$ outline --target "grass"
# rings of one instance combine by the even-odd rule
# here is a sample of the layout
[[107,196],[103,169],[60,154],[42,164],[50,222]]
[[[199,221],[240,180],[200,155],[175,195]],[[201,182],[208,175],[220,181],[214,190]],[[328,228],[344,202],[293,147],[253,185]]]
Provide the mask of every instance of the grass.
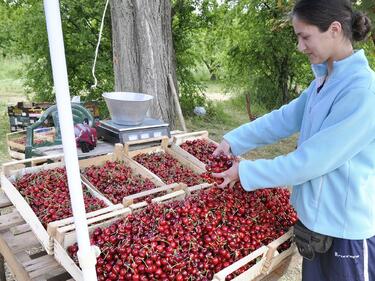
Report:
[[[218,142],[222,140],[223,135],[233,129],[245,123],[250,122],[247,114],[245,97],[239,95],[228,93],[226,93],[222,96],[229,99],[221,101],[215,101],[214,105],[218,113],[221,114],[220,118],[212,118],[211,120],[203,117],[196,116],[191,118],[187,118],[186,125],[189,131],[193,131],[208,130],[210,138]],[[269,146],[260,147],[249,152],[244,157],[248,159],[254,159],[265,158],[269,159],[281,155],[286,154],[294,150],[297,142],[297,134]],[[216,89],[213,91],[206,91],[208,97],[212,96],[211,93],[221,93],[223,92],[221,83],[216,83],[209,81],[206,89]],[[251,108],[253,115],[260,116],[268,112],[266,109],[258,105],[254,104]]]
[[0,57],[0,164],[10,160],[10,159],[6,142],[6,134],[10,132],[9,127],[9,121],[7,113],[7,108],[8,104],[15,104],[19,101],[25,101],[26,97],[22,85],[21,73],[22,69],[22,59],[18,58],[14,58]]

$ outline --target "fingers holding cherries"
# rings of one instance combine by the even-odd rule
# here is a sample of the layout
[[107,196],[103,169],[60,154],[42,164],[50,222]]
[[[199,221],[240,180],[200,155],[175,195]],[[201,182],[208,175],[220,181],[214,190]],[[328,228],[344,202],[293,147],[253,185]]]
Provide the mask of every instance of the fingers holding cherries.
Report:
[[213,153],[213,156],[219,156],[223,154],[223,155],[227,155],[227,156],[231,155],[231,150],[230,145],[224,138],[221,143],[218,146]]
[[239,159],[232,155],[226,155],[222,151],[217,154],[213,154],[212,159],[210,163],[206,165],[206,170],[210,173],[213,178],[215,178],[219,188],[224,188],[228,185],[233,186],[239,179],[238,169],[239,163]]

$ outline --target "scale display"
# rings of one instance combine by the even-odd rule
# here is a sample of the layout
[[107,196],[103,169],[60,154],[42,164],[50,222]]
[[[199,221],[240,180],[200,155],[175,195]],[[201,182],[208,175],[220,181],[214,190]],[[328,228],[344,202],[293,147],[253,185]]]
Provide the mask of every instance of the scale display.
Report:
[[98,127],[97,125],[98,136],[109,142],[114,143],[124,143],[128,141],[142,140],[152,138],[164,136],[170,137],[169,124],[163,122],[157,119],[149,118],[145,118],[144,122],[139,125],[120,125],[115,123],[111,120],[106,120],[100,121]]

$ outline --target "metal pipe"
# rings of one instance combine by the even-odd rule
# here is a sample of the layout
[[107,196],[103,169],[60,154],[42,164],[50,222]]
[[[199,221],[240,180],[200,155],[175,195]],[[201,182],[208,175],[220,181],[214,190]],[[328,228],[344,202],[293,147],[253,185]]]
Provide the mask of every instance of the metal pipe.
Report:
[[84,280],[89,281],[97,280],[95,265],[96,263],[96,257],[93,249],[90,245],[87,223],[80,177],[79,166],[74,132],[74,128],[70,98],[68,79],[61,21],[59,2],[58,0],[44,0],[44,7],[45,11],[50,53],[57,106],[61,131],[64,155],[66,166],[70,196],[77,236],[78,245],[79,249],[78,256],[83,275]]

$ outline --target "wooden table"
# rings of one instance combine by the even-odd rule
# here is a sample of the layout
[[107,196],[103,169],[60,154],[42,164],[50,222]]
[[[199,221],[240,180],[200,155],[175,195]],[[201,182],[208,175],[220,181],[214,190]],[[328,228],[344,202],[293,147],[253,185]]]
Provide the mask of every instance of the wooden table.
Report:
[[[84,154],[80,148],[77,148],[77,155],[79,159],[87,158],[110,153],[113,152],[114,148],[114,144],[107,142],[106,142],[99,140],[96,147],[92,150],[89,152],[85,153]],[[47,146],[35,148],[34,152],[44,156],[49,156],[59,154],[63,154],[63,145],[61,144],[59,145]]]
[[40,244],[36,237],[17,211],[5,195],[1,192],[0,197],[0,209],[3,214],[4,208],[8,208],[9,213],[0,216],[0,281],[6,281],[4,265],[4,259],[17,281],[27,281],[31,280],[36,281],[73,281],[69,274],[56,261],[52,255],[48,255],[42,250],[37,250]]

